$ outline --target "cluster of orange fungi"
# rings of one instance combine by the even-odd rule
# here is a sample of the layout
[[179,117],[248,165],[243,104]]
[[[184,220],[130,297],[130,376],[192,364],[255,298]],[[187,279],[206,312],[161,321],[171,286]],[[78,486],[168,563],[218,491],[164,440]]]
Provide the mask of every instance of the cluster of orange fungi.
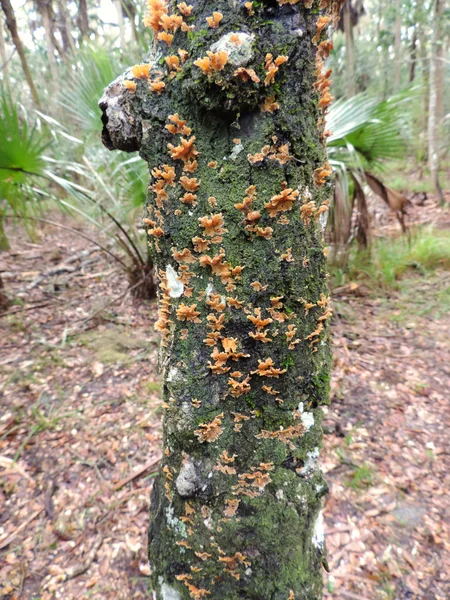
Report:
[[[276,380],[287,370],[276,366],[271,357],[259,361],[256,369],[247,374],[238,370],[232,371],[228,362],[250,357],[239,350],[238,338],[224,336],[227,309],[244,310],[254,329],[247,334],[255,341],[264,344],[271,343],[281,329],[269,329],[275,322],[282,323],[296,317],[295,313],[285,310],[281,297],[272,297],[266,314],[258,307],[248,307],[236,296],[224,296],[210,292],[198,292],[197,301],[204,300],[210,311],[206,318],[208,332],[203,342],[211,348],[211,361],[207,365],[213,374],[227,374],[228,394],[236,399],[250,393],[252,376]],[[183,175],[176,181],[175,166],[163,165],[152,170],[154,180],[150,189],[155,195],[154,219],[145,219],[156,246],[164,234],[162,212],[170,188],[179,183],[182,189],[181,204],[195,206],[201,181],[190,174],[197,170],[199,153],[195,144],[196,139],[186,121],[177,113],[169,116],[165,128],[171,135],[180,135],[179,142],[167,145],[170,159],[182,162]],[[220,279],[229,292],[237,288],[233,281],[241,277],[244,266],[232,266],[226,259],[224,247],[208,256],[212,244],[220,244],[226,231],[223,213],[217,212],[198,218],[200,234],[192,238],[193,250],[172,248],[172,257],[178,264],[178,278],[184,285],[184,297],[192,296],[193,288],[186,287],[194,273],[189,272],[189,265],[196,263]],[[148,13],[143,23],[154,31],[157,39],[171,45],[176,30],[188,31],[192,29],[183,19],[191,16],[193,7],[184,2],[177,5],[179,14],[170,14],[166,0],[147,0]],[[233,486],[233,496],[258,497],[271,481],[270,472],[274,467],[272,463],[262,463],[247,473],[238,473],[235,463],[236,455],[229,456],[225,449],[218,458],[214,470],[226,475],[237,476],[237,484]],[[332,48],[332,41],[320,39],[331,20],[331,16],[320,16],[317,21],[317,31],[312,41],[316,46],[316,80],[314,86],[319,95],[318,106],[324,114],[332,99],[330,92],[330,70],[325,70],[323,65]],[[234,205],[242,214],[244,227],[250,232],[264,239],[272,238],[273,227],[261,227],[262,209],[255,209],[256,187],[252,184],[246,190],[244,199]],[[265,211],[283,225],[290,223],[285,213],[292,210],[300,192],[290,188],[283,182],[281,191],[264,204]],[[323,293],[316,303],[303,301],[306,316],[314,307],[316,328],[305,339],[315,352],[326,321],[332,314],[329,299]],[[167,273],[163,270],[157,270],[160,291],[157,329],[163,333],[162,345],[167,345],[171,312]],[[281,167],[292,159],[288,143],[281,144],[274,136],[272,145],[265,145],[258,154],[248,156],[249,161],[254,164],[267,160],[276,161]],[[226,51],[209,52],[194,62],[204,75],[211,76],[222,71],[230,60]],[[199,425],[194,434],[201,443],[215,443],[224,431],[224,413],[220,413],[210,421]],[[275,431],[261,430],[256,438],[277,440],[294,449],[292,441],[304,433],[304,425],[298,423]],[[218,548],[218,560],[232,577],[240,579],[240,569],[251,565],[241,552],[226,557],[215,542],[211,545]],[[288,61],[288,56],[267,54],[264,61],[264,87],[272,86],[281,66]],[[140,64],[130,69],[136,80],[147,80],[151,90],[156,93],[164,92],[165,83],[158,78],[152,80],[152,65]],[[201,324],[201,312],[195,303],[180,302],[174,311],[178,322]],[[193,600],[200,600],[212,593],[193,584],[193,575],[202,571],[202,567],[193,565],[191,574],[178,574],[177,579],[186,585]],[[300,209],[301,219],[306,226],[330,207],[326,200],[318,209],[309,194]],[[178,49],[177,53],[165,57],[169,78],[175,77],[188,57],[186,50]],[[232,75],[242,82],[262,83],[253,68],[239,66]],[[291,323],[281,330],[291,351],[301,342],[296,325]],[[237,516],[240,498],[225,498],[224,521]],[[232,411],[234,432],[240,432],[246,421],[258,415],[257,411],[251,411],[252,416]],[[314,171],[314,182],[317,187],[323,186],[332,171],[327,163]],[[260,108],[262,112],[273,113],[281,107],[272,93],[265,97]],[[195,509],[186,501],[185,515],[180,518],[187,525],[188,536],[193,533]],[[166,466],[162,469],[166,478],[166,496],[171,499],[171,482],[176,471]],[[220,26],[223,16],[219,11],[205,18],[209,27],[214,29]],[[262,385],[262,390],[281,405],[280,392],[271,385]],[[303,3],[305,7],[312,7],[312,0],[278,0],[279,5]],[[268,286],[254,280],[250,285],[255,292],[266,291]],[[293,262],[292,249],[288,247],[280,256],[280,260]],[[202,562],[214,556],[205,551],[194,551]],[[230,43],[242,46],[241,36],[236,33],[230,36]],[[136,91],[136,81],[124,81],[124,86],[131,92]],[[202,518],[209,519],[212,511],[204,505],[201,510]],[[197,410],[202,402],[194,397],[190,404]],[[248,14],[253,15],[253,2],[245,2]],[[218,203],[212,195],[207,201],[212,208]],[[180,540],[178,545],[190,550],[187,540]],[[320,8],[329,8],[329,0],[321,0]],[[210,159],[208,166],[213,169],[217,168],[218,162]],[[175,401],[172,397],[163,407],[168,408]],[[189,333],[185,327],[180,334],[184,339]],[[309,259],[304,256],[303,267],[307,267]],[[287,600],[295,600],[292,590]],[[241,144],[241,139],[234,139],[234,144]],[[174,215],[182,214],[178,207]],[[321,118],[319,128],[324,124]]]
[[219,51],[215,53],[207,50],[207,56],[194,61],[194,65],[200,68],[203,73],[207,75],[212,75],[213,73],[220,72],[224,68],[228,61],[229,57],[228,53],[225,51]]
[[278,56],[274,61],[273,59],[273,55],[269,53],[265,56],[265,65],[266,76],[264,81],[265,87],[274,84],[275,76],[278,72],[281,65],[288,61],[288,57],[283,55]]

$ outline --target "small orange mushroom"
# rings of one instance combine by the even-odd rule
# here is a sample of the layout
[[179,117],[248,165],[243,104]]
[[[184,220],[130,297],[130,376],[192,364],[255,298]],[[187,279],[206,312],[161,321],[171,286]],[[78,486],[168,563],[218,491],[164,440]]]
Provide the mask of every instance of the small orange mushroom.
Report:
[[135,82],[134,81],[126,80],[123,83],[125,88],[132,93],[135,92],[137,87]]
[[199,323],[201,322],[198,316],[201,313],[198,311],[196,311],[196,304],[190,305],[180,304],[176,312],[178,319],[182,321],[190,321],[195,323]]
[[212,16],[206,18],[207,24],[208,22],[209,27],[213,28],[217,28],[223,18],[223,14],[215,11]]
[[150,70],[151,65],[149,64],[139,64],[141,65],[136,65],[131,68],[131,70],[134,76],[138,79],[144,79],[148,78]]
[[183,16],[190,16],[192,12],[193,8],[193,6],[191,5],[187,5],[186,2],[183,2],[179,4],[178,3],[177,7],[180,12]]

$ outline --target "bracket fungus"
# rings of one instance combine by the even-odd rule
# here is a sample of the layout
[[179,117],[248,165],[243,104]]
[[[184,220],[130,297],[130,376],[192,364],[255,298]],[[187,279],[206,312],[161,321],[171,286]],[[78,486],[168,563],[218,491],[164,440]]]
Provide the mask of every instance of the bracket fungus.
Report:
[[158,318],[154,327],[161,333],[163,369],[164,451],[152,498],[149,551],[155,600],[254,597],[263,600],[320,600],[322,588],[321,570],[324,549],[315,530],[325,485],[316,464],[320,439],[320,406],[328,401],[330,363],[329,326],[332,310],[328,294],[322,225],[328,210],[332,172],[326,158],[325,116],[331,99],[329,70],[323,65],[333,46],[328,36],[343,0],[280,0],[276,2],[192,3],[148,0],[144,24],[153,38],[148,56],[109,85],[102,98],[103,141],[108,148],[140,152],[151,173],[144,223],[158,278]]

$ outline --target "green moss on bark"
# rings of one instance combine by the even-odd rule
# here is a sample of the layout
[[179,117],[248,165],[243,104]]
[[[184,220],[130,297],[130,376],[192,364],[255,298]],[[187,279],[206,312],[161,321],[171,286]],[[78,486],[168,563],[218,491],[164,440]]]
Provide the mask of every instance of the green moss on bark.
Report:
[[[315,90],[318,13],[299,4],[280,7],[274,2],[255,2],[252,17],[243,4],[220,1],[213,7],[224,15],[218,29],[205,28],[205,18],[212,13],[210,2],[193,2],[193,17],[186,20],[197,28],[188,34],[176,30],[172,48],[159,44],[148,59],[156,61],[159,72],[164,71],[164,58],[181,47],[190,55],[175,77],[162,76],[167,86],[161,95],[150,94],[147,81],[137,81],[136,93],[104,101],[107,142],[118,147],[136,142],[153,175],[146,212],[150,240],[160,278],[161,326],[165,329],[162,362],[164,373],[164,459],[152,495],[149,551],[156,600],[196,598],[274,600],[314,600],[321,597],[324,550],[319,511],[326,486],[317,464],[322,433],[320,405],[328,403],[330,360],[328,321],[330,317],[320,215],[330,194],[330,181],[319,182],[317,174],[326,162],[318,94]],[[243,68],[252,69],[261,82],[239,81],[231,64],[207,77],[194,62],[235,32],[253,37]],[[174,158],[167,144],[175,146],[192,137],[198,165],[187,173],[188,162]],[[169,116],[177,114],[193,132],[181,135],[168,131]],[[265,86],[264,79],[277,56],[288,56],[288,63],[280,61],[274,80]],[[174,169],[174,179],[165,185],[155,169]],[[216,233],[208,230],[202,218],[220,215]],[[271,96],[280,108],[264,113],[259,107]],[[126,134],[116,124],[118,106],[127,119]],[[185,176],[194,188],[188,205],[181,200],[187,192]],[[200,250],[195,239],[208,240],[208,247]],[[235,208],[250,196],[250,207]]]

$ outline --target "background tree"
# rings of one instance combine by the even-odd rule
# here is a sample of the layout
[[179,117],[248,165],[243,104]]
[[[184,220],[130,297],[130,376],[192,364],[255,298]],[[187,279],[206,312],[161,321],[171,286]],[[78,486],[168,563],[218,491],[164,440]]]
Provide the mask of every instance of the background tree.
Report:
[[238,598],[313,600],[322,596],[322,564],[325,560],[320,506],[326,486],[316,463],[321,439],[321,404],[328,402],[329,354],[327,321],[331,315],[327,290],[322,228],[331,187],[324,145],[324,112],[330,102],[328,73],[323,64],[332,46],[326,34],[333,17],[336,22],[340,2],[322,2],[319,15],[308,3],[244,5],[237,9],[222,1],[211,14],[210,3],[194,2],[192,8],[181,4],[173,12],[165,2],[150,0],[146,23],[155,32],[155,47],[145,63],[132,67],[108,87],[101,102],[104,125],[103,140],[107,147],[140,152],[153,172],[145,222],[157,264],[159,283],[159,328],[163,337],[165,430],[163,462],[153,492],[149,550],[157,598]]
[[346,76],[346,89],[348,97],[352,97],[358,92],[358,88],[356,72],[355,51],[354,29],[358,22],[360,17],[365,13],[362,0],[346,0],[343,5],[342,10],[342,16],[340,26],[344,32],[345,36],[345,54]]
[[6,21],[6,25],[11,35],[12,40],[19,56],[23,71],[28,85],[34,101],[38,107],[40,104],[40,99],[29,68],[25,52],[25,50],[19,35],[13,8],[10,0],[0,0],[0,4],[4,13]]
[[0,17],[0,59],[2,66],[2,72],[6,88],[10,89],[10,69],[9,62],[11,57],[7,57],[5,38],[5,34],[3,21],[2,14]]
[[80,39],[83,40],[87,38],[89,34],[89,20],[88,13],[87,0],[79,0],[78,9],[78,15],[77,20],[78,26],[80,30]]
[[444,10],[444,0],[433,0],[433,35],[431,44],[429,85],[430,89],[429,96],[428,131],[428,158],[431,177],[434,188],[439,197],[442,205],[445,201],[439,179],[439,172],[441,148],[440,147],[440,131],[441,121],[443,117],[443,55],[442,22]]

